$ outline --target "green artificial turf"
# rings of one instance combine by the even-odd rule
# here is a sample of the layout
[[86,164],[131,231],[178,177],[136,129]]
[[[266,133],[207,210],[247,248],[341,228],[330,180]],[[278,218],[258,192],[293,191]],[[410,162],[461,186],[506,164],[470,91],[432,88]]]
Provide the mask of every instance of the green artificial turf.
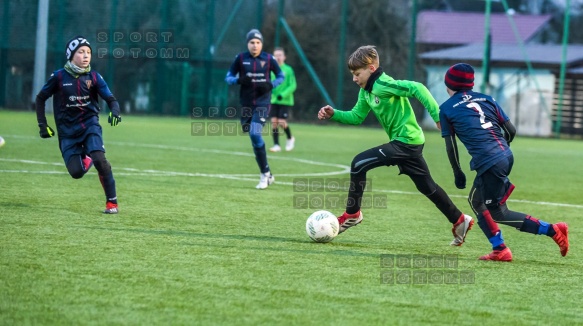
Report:
[[[565,258],[551,238],[523,233],[506,226],[501,226],[507,245],[513,250],[514,262],[506,263],[477,261],[478,257],[491,251],[490,244],[476,224],[462,247],[450,247],[451,225],[396,167],[379,168],[369,172],[370,194],[385,200],[363,210],[365,221],[325,245],[311,242],[305,233],[305,221],[314,210],[325,209],[339,215],[345,210],[341,202],[318,208],[318,198],[345,198],[346,192],[329,189],[298,189],[298,180],[313,185],[346,179],[352,158],[361,151],[388,141],[383,129],[341,126],[331,122],[324,124],[290,124],[297,142],[294,151],[267,154],[277,182],[264,191],[255,190],[259,177],[248,136],[192,134],[192,123],[227,123],[183,118],[125,116],[118,127],[103,126],[105,143],[116,181],[120,211],[119,215],[104,215],[105,198],[94,167],[80,181],[69,177],[59,152],[57,139],[39,139],[34,112],[0,111],[0,134],[7,142],[0,152],[0,325],[507,325],[571,325],[583,322],[583,254],[579,245],[582,232],[583,141],[517,137],[512,146],[516,160],[511,178],[517,187],[508,203],[511,209],[524,212],[548,222],[568,222],[571,249]],[[456,190],[441,136],[429,130],[424,154],[434,177],[464,212],[471,213],[466,197],[468,189]],[[464,151],[461,161],[470,183],[474,175],[468,168],[469,157]],[[299,207],[298,198],[309,198],[308,207]],[[270,136],[264,137],[268,148],[273,144]],[[422,285],[423,275],[434,277]]]

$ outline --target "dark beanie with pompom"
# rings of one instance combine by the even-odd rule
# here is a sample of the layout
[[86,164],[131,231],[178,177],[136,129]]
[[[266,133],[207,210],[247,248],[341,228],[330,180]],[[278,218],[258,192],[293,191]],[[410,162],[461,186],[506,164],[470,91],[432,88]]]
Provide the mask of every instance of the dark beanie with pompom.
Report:
[[472,66],[468,64],[464,63],[459,63],[452,66],[447,70],[444,81],[446,86],[450,89],[454,91],[467,90],[471,90],[474,85],[474,70]]

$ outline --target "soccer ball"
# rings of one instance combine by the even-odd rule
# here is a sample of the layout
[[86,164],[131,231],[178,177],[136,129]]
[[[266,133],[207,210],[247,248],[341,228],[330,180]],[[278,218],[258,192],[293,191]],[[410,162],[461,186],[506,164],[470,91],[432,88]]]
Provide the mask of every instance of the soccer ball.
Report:
[[3,139],[0,135],[0,147],[4,146],[5,142],[4,137]]
[[315,212],[308,217],[306,224],[306,231],[308,235],[313,241],[323,243],[332,241],[338,234],[339,230],[339,224],[336,216],[330,212],[324,210],[320,210]]

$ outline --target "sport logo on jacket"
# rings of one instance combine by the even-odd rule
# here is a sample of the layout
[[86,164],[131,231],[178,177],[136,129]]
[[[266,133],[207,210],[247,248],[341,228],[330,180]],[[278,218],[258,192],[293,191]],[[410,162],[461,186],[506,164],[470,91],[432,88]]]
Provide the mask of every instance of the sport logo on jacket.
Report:
[[88,79],[90,80],[86,80],[85,82],[88,89],[90,89],[92,85],[92,80]]

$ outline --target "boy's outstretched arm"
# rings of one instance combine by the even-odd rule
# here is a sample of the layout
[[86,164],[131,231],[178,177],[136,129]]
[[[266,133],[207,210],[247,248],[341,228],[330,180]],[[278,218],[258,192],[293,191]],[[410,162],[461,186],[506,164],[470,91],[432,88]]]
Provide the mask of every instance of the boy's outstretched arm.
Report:
[[[358,125],[362,123],[365,119],[370,111],[370,107],[367,103],[361,88],[357,102],[353,108],[349,111],[345,111],[333,109],[331,106],[327,105],[320,110],[323,119],[330,119],[340,123],[354,125]],[[320,112],[319,117],[320,119]]]
[[364,106],[356,105],[353,109],[349,111],[335,110],[331,106],[327,105],[325,107],[321,108],[318,114],[318,118],[322,120],[325,119],[330,119],[340,123],[354,125],[358,125],[362,123],[366,117],[370,109],[368,105]]

